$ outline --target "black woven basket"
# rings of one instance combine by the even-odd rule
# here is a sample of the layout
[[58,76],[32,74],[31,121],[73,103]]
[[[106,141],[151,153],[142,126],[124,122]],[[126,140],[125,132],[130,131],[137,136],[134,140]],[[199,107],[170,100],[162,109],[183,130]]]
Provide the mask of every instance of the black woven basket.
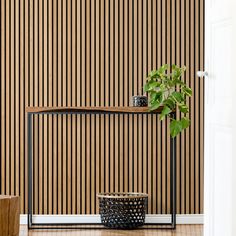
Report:
[[147,206],[148,195],[143,193],[99,193],[97,195],[99,199],[99,203],[101,219],[102,224],[110,228],[123,229],[132,229],[141,226],[145,223],[145,217]]

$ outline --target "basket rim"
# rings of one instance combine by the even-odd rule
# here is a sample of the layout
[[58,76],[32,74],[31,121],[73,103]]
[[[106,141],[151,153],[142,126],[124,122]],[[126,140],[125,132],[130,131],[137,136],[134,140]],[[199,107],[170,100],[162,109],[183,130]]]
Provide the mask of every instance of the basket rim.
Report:
[[148,197],[148,194],[147,193],[133,192],[104,192],[102,193],[98,193],[96,194],[98,198],[115,198],[113,199],[122,198],[128,198],[126,199],[135,198],[141,198]]

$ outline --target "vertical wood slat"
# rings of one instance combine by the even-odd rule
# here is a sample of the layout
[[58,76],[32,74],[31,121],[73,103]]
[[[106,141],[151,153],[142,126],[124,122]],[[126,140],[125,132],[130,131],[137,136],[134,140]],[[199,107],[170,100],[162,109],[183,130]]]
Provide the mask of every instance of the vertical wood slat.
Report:
[[15,24],[15,138],[15,168],[14,166],[15,172],[15,194],[19,195],[20,191],[20,156],[19,152],[20,148],[20,98],[20,48],[20,23],[18,20],[20,16],[19,0],[15,3],[15,20],[14,18]]
[[[53,0],[52,7],[52,26],[53,24],[52,41],[53,44],[52,51],[53,56],[52,61],[52,66],[53,88],[53,106],[57,106],[58,102],[58,59],[57,61],[58,53],[58,26],[59,22],[58,13],[58,1],[54,0]],[[52,198],[53,202],[52,213],[55,214],[58,212],[58,181],[57,177],[59,172],[58,169],[59,165],[58,164],[58,147],[59,149],[58,142],[58,120],[57,116],[54,116],[53,119],[53,144],[52,142],[53,148],[53,153],[52,154],[53,158],[52,165],[53,165],[52,169],[53,177],[52,175],[53,181],[53,186],[52,190],[53,192],[53,196]]]
[[[92,1],[56,0],[30,0],[10,1],[2,0],[1,5],[1,163],[1,176],[0,193],[21,195],[21,213],[27,212],[27,126],[24,110],[26,106],[71,106],[92,105],[119,106],[130,105],[132,95],[141,93],[148,71],[165,63],[176,63],[180,65],[186,65],[188,69],[184,79],[194,90],[193,98],[188,102],[191,106],[190,116],[192,120],[191,128],[177,139],[177,213],[203,213],[203,123],[204,89],[203,82],[195,79],[195,71],[204,68],[204,1],[183,0],[179,1],[161,0],[116,1],[106,0]],[[34,140],[33,144],[34,158],[34,213],[54,214],[97,213],[98,209],[95,193],[99,191],[147,191],[150,197],[149,213],[168,213],[170,209],[170,170],[170,162],[168,122],[161,122],[155,117],[144,115],[114,115],[106,116],[102,115],[64,116],[39,116],[34,117]]]
[[[91,67],[90,71],[91,75],[91,83],[90,94],[94,94],[94,95],[91,99],[91,105],[94,106],[96,102],[96,98],[95,81],[95,68],[96,70],[95,61],[95,54],[96,49],[95,44],[95,16],[95,2],[91,0],[91,5],[90,9],[91,15],[90,19],[91,21],[90,25],[91,29],[91,33],[90,37],[91,37],[90,41],[91,59],[90,58]],[[91,172],[90,174],[91,178],[90,183],[91,187],[92,188],[90,189],[95,191],[91,191],[90,195],[91,197],[90,206],[91,208],[90,213],[95,214],[96,207],[95,204],[96,192],[95,177],[96,173],[95,168],[95,152],[96,148],[95,143],[95,128],[96,130],[95,123],[95,117],[91,116],[90,138],[90,142],[92,147],[90,156],[91,160],[90,168]]]
[[10,172],[9,161],[10,157],[9,150],[10,146],[9,139],[9,131],[10,133],[9,122],[10,119],[9,112],[10,105],[9,100],[9,89],[10,85],[9,84],[11,79],[10,76],[9,72],[10,68],[10,43],[10,35],[9,37],[10,31],[10,22],[9,24],[10,12],[9,1],[8,1],[4,4],[6,4],[6,53],[6,89],[5,87],[6,93],[6,108],[5,112],[6,118],[6,131],[5,135],[6,143],[5,142],[6,147],[5,168],[6,184],[5,191],[8,195],[10,193],[9,188],[9,183],[10,177],[9,170]]
[[[177,24],[175,18],[176,20],[176,1],[173,1],[170,5],[171,22],[170,29],[172,33],[171,34],[171,49],[172,47],[171,54],[171,59],[172,63],[176,64],[176,52],[175,48],[176,42],[176,30],[177,32],[176,26]],[[179,202],[179,197],[178,192],[179,194],[179,189],[178,189],[176,194],[177,196],[177,202]],[[178,182],[178,172],[177,175],[176,179],[177,178],[176,182]],[[175,204],[178,205],[180,204]],[[176,156],[177,158],[177,155]],[[179,206],[178,207],[179,209]]]
[[[81,117],[77,116],[76,124],[77,124],[76,130],[77,134],[76,137],[77,141],[76,146],[76,163],[77,161],[76,170],[76,179],[77,177],[76,186],[76,201],[77,199],[76,212],[77,214],[81,213],[81,174],[80,176],[81,168],[81,149],[82,151],[81,142]],[[81,50],[82,50],[80,46],[81,44],[81,33],[80,35],[81,29],[81,1],[79,2],[76,1],[75,16],[76,20],[75,24],[76,26],[75,33],[76,43],[75,41],[76,46],[76,50],[75,55],[76,53],[75,74],[76,78],[75,79],[81,75]],[[81,81],[77,81],[77,85],[75,89],[76,91],[76,102],[77,106],[81,105],[81,93],[80,95],[81,87]]]
[[[20,92],[19,90],[20,95],[19,99],[20,105],[20,137],[19,135],[20,143],[20,153],[19,151],[20,159],[20,167],[19,165],[20,171],[20,179],[19,177],[20,185],[20,191],[19,195],[23,196],[24,194],[24,174],[25,170],[24,165],[24,146],[25,148],[24,141],[24,95],[23,97],[24,91],[24,63],[21,62],[24,61],[24,23],[23,19],[24,15],[24,8],[23,1],[20,1],[20,15],[19,19],[20,25],[20,47],[19,45],[20,51],[20,74],[19,72],[20,78]],[[24,199],[22,196],[20,199],[20,211],[24,213]],[[1,76],[1,82],[2,80],[3,76],[2,78]],[[1,48],[4,49],[4,48],[5,47]],[[1,108],[4,109],[4,107]],[[0,136],[3,137],[5,136]]]
[[[42,12],[43,12],[42,4],[43,6],[42,1],[39,1],[38,9],[39,19],[39,33],[38,31],[39,37],[39,47],[41,50],[39,50],[39,75],[38,79],[39,83],[39,106],[43,106],[43,95],[42,97],[43,91],[43,51],[42,53],[43,43],[43,20],[43,16]],[[43,167],[42,169],[43,162],[42,158],[43,146],[43,136],[42,127],[41,129],[43,122],[43,117],[41,116],[39,116],[39,143],[38,146],[39,146],[38,151],[39,149],[39,157],[38,161],[39,165],[38,171],[39,169],[39,176],[42,176],[43,172],[42,174]],[[42,198],[43,186],[42,181],[39,181],[39,197],[38,195],[39,206],[38,213],[41,214],[42,214]]]
[[[62,106],[62,55],[62,6],[62,0],[58,0],[57,13],[57,21],[58,25],[57,26],[58,30],[57,34],[58,40],[58,45],[57,49],[58,53],[57,66],[57,74],[58,84],[57,89],[58,87],[58,93],[57,102],[58,106]],[[57,194],[57,198],[58,202],[57,211],[58,214],[62,214],[63,211],[62,206],[62,194],[63,190],[62,185],[62,146],[62,116],[58,116],[58,158],[58,163],[57,172],[58,176],[57,181],[57,189],[58,187]]]
[[[38,36],[39,30],[39,18],[38,10],[39,2],[35,1],[33,5],[33,28],[34,30],[33,34],[34,36],[33,41],[34,47],[33,64],[34,72],[33,70],[34,76],[34,104],[35,106],[39,106],[39,56],[39,41],[38,43],[39,34]],[[39,200],[38,202],[39,190],[39,184],[38,186],[39,180],[39,172],[38,174],[39,159],[38,154],[39,156],[39,138],[38,140],[39,135],[39,131],[38,116],[35,116],[34,121],[34,154],[35,158],[34,165],[34,171],[35,175],[34,182],[34,200],[33,204],[35,213],[36,212],[38,212],[38,208]]]
[[[72,34],[71,41],[71,70],[72,82],[71,86],[72,100],[72,106],[76,106],[77,102],[76,93],[77,86],[76,85],[76,48],[76,10],[77,12],[76,5],[76,1],[72,0],[71,5],[71,30]],[[76,154],[76,116],[72,116],[71,118],[72,128],[72,134],[71,139],[72,145],[72,149],[71,158],[72,156],[71,167],[72,171],[71,172],[72,192],[71,205],[71,212],[76,215],[76,206],[77,202],[76,193],[76,180],[77,182],[76,173],[77,166],[76,159],[77,155]]]
[[[184,197],[183,191],[183,187],[181,183],[182,172],[181,169],[181,152],[180,154],[181,149],[179,148],[177,148],[176,151],[176,176],[177,174],[176,181],[176,195],[177,201],[176,205],[177,209],[176,208],[177,212],[182,212]],[[175,46],[173,51],[175,52],[175,59],[174,63],[178,65],[180,64],[180,18],[180,1],[176,1],[175,8],[175,13],[176,17],[175,24]],[[176,138],[176,147],[179,147],[181,145],[180,140],[181,137],[180,136]],[[179,118],[179,113],[178,114],[177,112],[176,117]]]
[[[192,164],[193,174],[192,172],[191,182],[194,182],[194,189],[192,190],[191,197],[191,212],[195,212],[195,210],[198,211],[199,205],[198,207],[199,199],[199,192],[200,192],[198,188],[199,181],[196,182],[195,179],[199,179],[199,171],[198,173],[199,165],[199,149],[200,151],[199,142],[199,129],[194,128],[195,142],[195,150],[194,163]],[[199,2],[195,2],[195,7],[194,5],[195,11],[195,40],[195,62],[195,71],[197,71],[200,69],[199,64],[199,43],[200,45],[199,36]],[[195,91],[195,99],[194,97],[195,103],[195,118],[194,120],[199,122],[199,81],[201,81],[197,79],[196,72],[195,74],[193,70],[194,87]]]
[[[44,106],[48,106],[48,99],[49,101],[48,92],[48,88],[49,88],[48,84],[49,80],[48,75],[49,66],[48,49],[49,44],[48,37],[48,20],[49,22],[48,13],[48,1],[44,0],[43,1],[43,26],[42,24],[43,30],[43,89],[44,103],[43,101]],[[48,159],[48,138],[49,140],[48,131],[48,115],[44,116],[43,117],[43,171],[43,202],[43,213],[46,214],[48,213],[48,187],[47,189],[48,183],[48,174],[49,176],[48,167],[49,162]]]
[[[185,31],[186,31],[185,35],[185,39],[184,39],[186,43],[185,52],[185,63],[187,68],[189,68],[191,56],[192,54],[189,49],[190,49],[191,41],[190,42],[191,35],[190,37],[191,27],[189,20],[186,24],[186,28]],[[186,169],[190,170],[190,172],[186,170],[187,176],[185,177],[189,180],[187,181],[186,179],[186,186],[188,189],[189,185],[191,189],[186,191],[192,191],[194,185],[191,184],[192,185],[190,186],[191,181],[191,175],[192,173],[190,163],[192,164],[192,162],[191,160],[189,164],[188,158],[186,161]],[[191,13],[191,7],[192,3],[186,2],[186,10],[187,8],[186,15],[186,19],[190,18],[188,17],[193,17]],[[190,143],[189,140],[186,140],[185,150],[186,150],[185,154],[186,156],[188,155],[189,157],[189,147]],[[191,72],[191,70],[188,70],[186,73],[192,77]],[[190,81],[186,80],[187,85],[190,86]],[[189,134],[190,128],[187,132],[186,130],[186,135],[189,136]],[[189,107],[190,105],[189,99],[188,98],[187,103]],[[189,198],[189,196],[185,196],[188,198]],[[190,201],[189,201],[190,203],[192,202]]]
[[[47,153],[48,159],[48,176],[47,193],[47,197],[46,201],[48,202],[48,214],[52,214],[53,210],[53,199],[54,195],[53,188],[53,136],[53,118],[50,114],[48,117],[48,155]],[[48,77],[48,97],[49,101],[48,102],[49,106],[53,106],[53,25],[53,21],[52,16],[53,18],[52,10],[52,6],[53,2],[49,0],[48,5],[48,28],[47,26],[48,34]]]
[[[1,192],[5,192],[6,186],[5,184],[6,180],[6,172],[5,168],[6,158],[6,140],[5,131],[6,131],[5,127],[6,117],[5,113],[6,109],[6,105],[5,101],[6,97],[5,83],[6,73],[6,53],[5,55],[6,49],[6,27],[5,29],[6,23],[6,13],[5,9],[6,4],[5,1],[1,1],[1,60],[0,64],[1,68],[1,115],[1,159],[0,157],[1,179],[0,190]],[[22,171],[21,174],[20,178],[22,181]],[[21,200],[21,208],[23,204]],[[22,158],[21,160],[21,165],[22,163]]]
[[[181,180],[182,190],[181,197],[183,212],[189,212],[189,173],[189,164],[188,166],[189,161],[189,157],[186,157],[185,151],[186,147],[186,142],[184,141],[185,135],[183,132],[181,135],[180,142],[181,147],[180,151],[181,165]],[[181,0],[179,4],[180,4],[179,8],[180,8],[180,35],[180,43],[179,41],[180,52],[179,57],[180,55],[179,62],[182,65],[186,64],[185,63],[185,23],[184,25],[185,19],[185,10],[184,12],[186,0]],[[186,82],[186,77],[184,74],[184,79]]]
[[9,158],[10,164],[9,162],[10,176],[10,189],[9,187],[10,194],[14,194],[14,184],[15,174],[14,170],[15,142],[15,138],[14,140],[15,132],[14,116],[15,108],[14,94],[15,92],[15,79],[14,81],[15,75],[15,26],[14,22],[15,14],[15,5],[13,0],[11,0],[9,4],[10,4],[10,20],[9,18],[10,24],[10,54],[10,61],[9,74],[10,78],[9,95],[9,104],[11,104],[9,107],[9,136],[10,136],[9,140],[9,144],[10,154]]

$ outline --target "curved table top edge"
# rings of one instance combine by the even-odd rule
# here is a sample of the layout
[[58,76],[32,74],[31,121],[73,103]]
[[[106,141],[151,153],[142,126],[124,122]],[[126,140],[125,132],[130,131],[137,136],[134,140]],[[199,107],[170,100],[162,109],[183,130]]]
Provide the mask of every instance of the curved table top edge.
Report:
[[111,113],[141,113],[139,114],[146,113],[159,113],[162,111],[163,107],[159,107],[159,108],[153,111],[150,111],[148,107],[136,107],[128,106],[126,107],[27,107],[25,108],[25,112],[30,113],[39,113],[37,114],[44,113],[61,113],[66,112],[64,113],[83,112],[94,113],[98,112]]

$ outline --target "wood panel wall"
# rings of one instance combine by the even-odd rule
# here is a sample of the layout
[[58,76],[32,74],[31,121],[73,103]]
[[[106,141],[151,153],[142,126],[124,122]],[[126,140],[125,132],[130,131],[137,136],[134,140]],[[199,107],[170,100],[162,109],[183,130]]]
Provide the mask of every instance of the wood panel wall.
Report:
[[[166,63],[188,66],[184,79],[193,90],[193,98],[187,102],[191,107],[190,117],[192,121],[189,129],[177,138],[177,213],[203,213],[203,135],[204,83],[195,76],[197,70],[202,70],[204,66],[204,0],[29,0],[1,0],[1,61],[0,65],[1,81],[1,147],[1,158],[0,165],[1,175],[0,188],[1,194],[19,194],[21,198],[21,213],[27,213],[27,131],[25,106],[129,106],[132,95],[140,94],[148,71]],[[168,121],[159,122],[156,116],[146,115],[91,115],[43,116],[39,115],[34,118],[33,126],[34,178],[34,213],[56,213],[60,214],[81,213],[98,213],[98,208],[95,193],[102,191],[140,191],[149,193],[149,213],[168,213],[170,206],[169,200],[170,196],[170,151]]]

